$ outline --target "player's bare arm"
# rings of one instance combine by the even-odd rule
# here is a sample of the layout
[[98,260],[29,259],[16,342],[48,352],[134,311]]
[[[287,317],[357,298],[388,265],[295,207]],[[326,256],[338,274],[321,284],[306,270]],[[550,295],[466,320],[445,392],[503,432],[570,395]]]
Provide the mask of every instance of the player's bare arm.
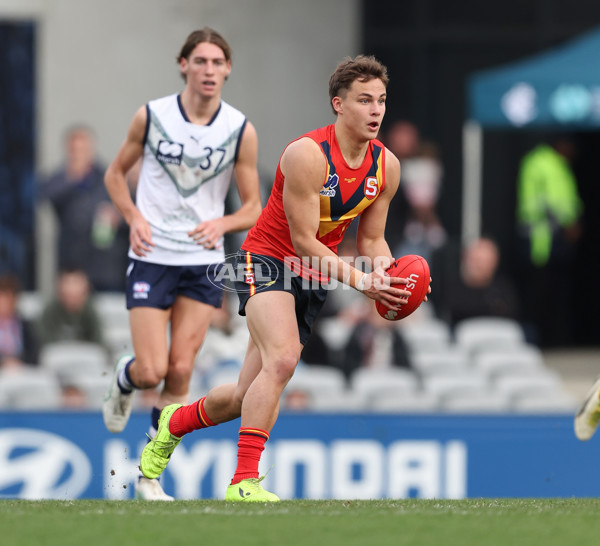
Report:
[[234,213],[198,224],[188,235],[207,248],[214,248],[220,239],[225,233],[246,230],[255,224],[261,210],[259,179],[257,167],[258,149],[258,140],[256,130],[251,123],[247,121],[241,140],[238,156],[234,170],[236,183],[241,202],[241,206]]
[[130,242],[133,252],[139,256],[145,256],[147,252],[150,252],[153,245],[150,226],[135,205],[131,197],[127,182],[127,173],[132,168],[143,153],[143,142],[145,131],[147,114],[145,106],[141,106],[135,114],[129,128],[127,136],[116,156],[107,169],[105,176],[105,185],[112,200],[130,227]]
[[[292,243],[298,256],[319,260],[322,272],[361,291],[368,285],[361,279],[365,274],[341,260],[338,256],[316,238],[318,232],[320,219],[320,205],[319,194],[326,176],[326,161],[319,147],[313,140],[302,138],[289,145],[282,156],[281,167],[286,180],[283,191],[283,203],[290,229]],[[398,306],[404,302],[404,291],[389,286],[389,278],[386,278],[386,285],[379,290],[387,293],[384,300]],[[376,299],[384,299],[381,295],[374,293]],[[369,294],[376,291],[370,290]]]
[[285,179],[283,190],[283,205],[289,225],[292,243],[298,256],[322,257],[335,255],[328,248],[317,240],[315,235],[318,231],[320,219],[320,208],[319,193],[326,175],[326,166],[325,159],[315,142],[307,138],[302,138],[288,145],[281,158],[281,169]]
[[374,269],[365,283],[364,293],[369,297],[380,301],[390,308],[394,309],[400,304],[405,303],[411,292],[391,287],[383,291],[380,287],[392,284],[406,284],[406,279],[387,277],[385,270],[394,260],[385,238],[385,226],[391,200],[395,195],[399,185],[400,175],[400,164],[397,158],[390,152],[386,150],[386,180],[384,188],[374,202],[362,213],[357,234],[357,248],[360,255],[369,257]]
[[369,257],[372,263],[380,265],[385,269],[393,262],[394,258],[385,239],[385,229],[390,202],[397,192],[400,178],[400,164],[398,159],[386,149],[385,162],[385,184],[383,189],[370,206],[366,208],[361,216],[357,236],[357,248],[360,255]]

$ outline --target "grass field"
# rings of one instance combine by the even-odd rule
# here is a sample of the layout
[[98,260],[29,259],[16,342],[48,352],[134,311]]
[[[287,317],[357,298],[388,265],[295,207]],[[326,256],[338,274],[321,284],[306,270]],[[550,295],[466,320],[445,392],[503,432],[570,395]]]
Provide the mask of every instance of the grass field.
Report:
[[96,500],[44,501],[0,500],[0,545],[5,546],[29,546],[50,545],[71,546],[122,545],[236,545],[322,545],[326,546],[381,545],[459,545],[463,546],[510,545],[572,546],[595,543],[600,532],[600,499],[477,499],[472,500],[284,501],[276,505],[232,504],[221,501],[178,501],[171,503]]

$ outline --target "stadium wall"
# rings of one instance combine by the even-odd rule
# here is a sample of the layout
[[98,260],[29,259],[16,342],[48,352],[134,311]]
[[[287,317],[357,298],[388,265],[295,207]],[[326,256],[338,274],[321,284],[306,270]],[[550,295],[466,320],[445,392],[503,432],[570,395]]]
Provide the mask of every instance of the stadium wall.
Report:
[[37,87],[38,169],[45,171],[56,166],[62,157],[61,138],[65,128],[74,123],[86,123],[97,131],[100,156],[111,159],[124,137],[135,110],[150,99],[175,92],[183,87],[175,59],[189,31],[206,25],[221,31],[233,48],[233,72],[224,89],[224,98],[242,110],[256,126],[260,139],[260,164],[273,172],[284,144],[303,132],[332,119],[328,98],[328,78],[336,65],[344,56],[357,54],[360,41],[359,0],[304,0],[300,2],[293,0],[202,0],[174,0],[167,2],[156,0],[104,0],[1,0],[0,20],[27,19],[37,23],[37,50],[35,62],[37,67]]
[[[533,497],[597,497],[600,490],[600,476],[595,472],[598,453],[596,438],[585,444],[574,439],[571,416],[543,416],[353,415],[331,415],[282,413],[261,460],[261,473],[268,473],[264,486],[286,499],[300,498],[323,499]],[[56,412],[0,412],[0,498],[57,499],[91,498],[132,499],[140,452],[144,445],[143,432],[148,426],[147,414],[134,413],[125,431],[117,436],[106,431],[100,413]],[[180,499],[221,498],[235,468],[237,429],[240,423],[234,422],[187,436],[176,450],[163,476],[164,490]]]

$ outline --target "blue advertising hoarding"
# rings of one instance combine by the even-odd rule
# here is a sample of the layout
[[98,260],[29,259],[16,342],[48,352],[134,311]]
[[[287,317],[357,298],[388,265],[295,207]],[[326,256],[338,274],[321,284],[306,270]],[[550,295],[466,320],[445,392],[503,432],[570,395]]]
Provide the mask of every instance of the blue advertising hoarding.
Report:
[[[585,443],[577,441],[573,433],[573,418],[569,415],[543,416],[508,416],[392,415],[385,414],[345,415],[301,413],[280,414],[261,461],[261,473],[268,473],[264,485],[285,499],[298,498],[324,499],[530,497],[594,497],[600,495],[600,475],[596,470],[600,449],[597,438]],[[105,430],[100,413],[58,412],[0,412],[0,498],[91,498],[124,499],[133,498],[133,484],[138,474],[137,465],[149,419],[146,413],[134,413],[124,432],[116,435]],[[187,435],[175,452],[163,476],[163,485],[166,492],[180,499],[222,498],[235,468],[238,421]]]

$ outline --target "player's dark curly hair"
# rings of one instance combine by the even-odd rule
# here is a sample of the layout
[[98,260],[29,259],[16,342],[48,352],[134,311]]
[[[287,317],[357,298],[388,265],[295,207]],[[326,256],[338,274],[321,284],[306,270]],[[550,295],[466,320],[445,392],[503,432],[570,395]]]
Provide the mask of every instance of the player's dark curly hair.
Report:
[[389,81],[386,67],[372,55],[359,55],[354,58],[347,57],[341,62],[340,62],[330,78],[329,85],[329,90],[330,104],[334,97],[339,96],[343,96],[355,80],[363,82],[367,82],[374,79],[380,79],[386,88]]

